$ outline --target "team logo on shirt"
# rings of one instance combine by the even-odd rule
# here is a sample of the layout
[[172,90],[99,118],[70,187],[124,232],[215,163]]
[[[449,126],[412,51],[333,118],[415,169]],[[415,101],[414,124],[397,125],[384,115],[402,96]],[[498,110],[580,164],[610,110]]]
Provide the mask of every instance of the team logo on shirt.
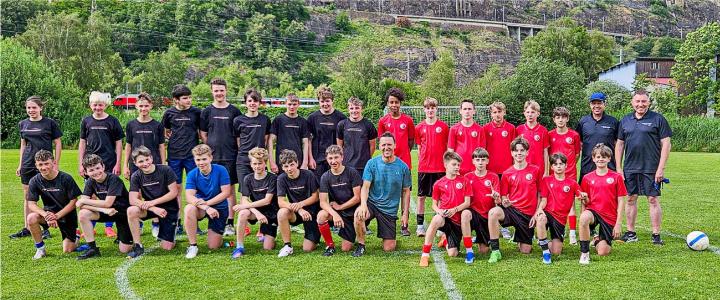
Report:
[[516,176],[514,175],[510,177],[512,178],[510,179],[515,180],[516,178]]
[[534,135],[534,140],[536,141],[540,141],[540,136],[538,135]]
[[612,178],[607,178],[606,181],[608,184],[612,184],[614,183],[614,179]]
[[595,181],[593,180],[591,180],[591,185],[594,185],[595,183]]
[[491,180],[485,180],[484,184],[486,187],[490,187],[491,185]]
[[386,127],[389,127],[387,128],[391,127],[392,124],[390,123],[386,123]]
[[567,144],[571,144],[573,143],[573,139],[571,137],[567,137],[565,140]]
[[440,127],[436,127],[435,130],[436,133],[441,133],[442,132],[442,128]]
[[563,191],[566,193],[570,191],[570,187],[566,185],[564,186],[563,187]]
[[472,137],[477,137],[478,135],[479,134],[475,131],[472,131],[471,134]]
[[461,136],[462,136],[462,131],[458,131],[458,135]]
[[502,138],[503,137],[507,137],[509,133],[507,131],[503,130],[501,133]]
[[403,123],[404,124],[400,124],[400,128],[402,129],[406,129],[407,125]]
[[455,186],[457,189],[461,189],[463,188],[463,184],[459,182],[458,183],[457,182]]
[[525,178],[529,181],[533,179],[533,175],[531,174],[526,174]]

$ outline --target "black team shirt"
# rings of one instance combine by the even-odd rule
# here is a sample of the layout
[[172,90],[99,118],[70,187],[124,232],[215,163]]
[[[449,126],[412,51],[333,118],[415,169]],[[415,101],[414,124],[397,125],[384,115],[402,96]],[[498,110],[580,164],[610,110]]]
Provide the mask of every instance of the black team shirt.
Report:
[[[255,117],[249,117],[245,115],[238,115],[233,121],[234,136],[239,139],[239,144],[236,161],[238,165],[249,165],[250,161],[248,157],[248,152],[255,147],[266,148],[265,141],[265,136],[270,133],[271,121],[265,114],[259,114]],[[243,180],[241,177],[239,180]]]
[[279,164],[279,155],[281,151],[286,149],[294,151],[297,154],[299,166],[303,164],[302,138],[310,138],[310,133],[305,119],[299,116],[293,118],[287,117],[284,113],[279,115],[273,120],[271,128],[271,133],[276,135],[277,139],[277,146],[275,152],[276,163],[277,161]]
[[[300,169],[298,177],[294,179],[290,179],[286,173],[279,175],[277,179],[277,193],[278,197],[286,197],[289,203],[296,203],[304,200],[310,197],[312,193],[318,191],[318,183],[312,171]],[[320,209],[318,201],[313,204],[304,208],[304,209],[314,215],[318,213]]]
[[[44,210],[56,213],[63,209],[67,205],[82,194],[81,190],[70,175],[60,170],[57,176],[51,180],[47,180],[40,174],[35,175],[30,181],[27,196],[27,201],[37,202],[38,200],[42,200]],[[65,217],[76,217],[76,211],[74,210]]]
[[263,200],[266,196],[266,194],[272,194],[273,196],[270,204],[260,207],[255,208],[269,219],[275,219],[279,209],[277,197],[277,175],[270,172],[267,172],[265,177],[260,180],[254,179],[254,173],[249,174],[243,179],[243,183],[241,186],[241,195],[248,197],[253,202]]
[[[155,171],[149,174],[145,174],[141,169],[133,173],[130,182],[130,192],[139,192],[144,200],[149,201],[162,197],[169,192],[168,185],[176,183],[177,177],[170,167],[163,165],[155,165]],[[169,212],[178,212],[179,208],[177,201],[173,199],[156,206],[164,209]]]
[[[213,149],[213,162],[226,161],[235,161],[238,149],[236,141],[232,136],[233,130],[233,120],[242,113],[234,105],[230,104],[224,108],[217,108],[212,105],[210,105],[201,112],[200,130],[207,132],[207,144]],[[234,170],[228,170],[229,173]]]
[[163,144],[165,140],[163,126],[160,122],[153,120],[143,123],[135,119],[130,121],[129,121],[126,127],[126,142],[131,145],[131,151],[142,145],[148,148],[151,152],[154,164],[162,164],[159,148],[160,144]]
[[373,139],[377,139],[377,131],[373,124],[365,118],[357,122],[353,122],[349,119],[345,119],[338,124],[337,131],[337,138],[344,141],[344,159],[343,164],[357,169],[364,169],[366,164],[373,154],[370,151],[368,142]]
[[[329,170],[321,176],[319,189],[320,193],[328,193],[330,203],[331,202],[335,202],[339,204],[343,204],[348,201],[353,197],[353,188],[358,187],[362,185],[362,179],[358,171],[350,167],[345,167],[342,173],[338,175],[333,174],[331,170]],[[352,217],[358,205],[346,209],[338,212],[345,217]]]
[[198,131],[200,124],[200,120],[201,110],[196,107],[192,106],[185,110],[179,110],[175,107],[168,108],[163,115],[162,122],[165,129],[169,129],[171,132],[168,143],[168,160],[173,159],[181,159],[192,158],[191,150],[197,145],[199,140]]
[[326,161],[325,152],[328,146],[336,144],[337,128],[338,123],[347,118],[344,114],[337,110],[334,110],[331,114],[325,115],[319,110],[309,114],[307,121],[309,130],[312,137],[312,155],[316,162]]
[[99,155],[102,159],[106,168],[112,169],[116,163],[115,142],[121,140],[125,137],[123,131],[122,126],[116,118],[110,115],[106,119],[98,120],[91,115],[85,117],[81,123],[81,127],[80,138],[86,140],[86,150],[85,155],[92,154]]
[[38,121],[33,121],[26,119],[19,122],[19,130],[21,138],[26,141],[25,151],[22,154],[22,169],[35,169],[35,162],[34,155],[40,150],[52,151],[53,144],[53,140],[60,138],[63,134],[55,120],[45,117]]
[[109,196],[114,196],[116,197],[111,207],[124,214],[130,205],[129,202],[129,194],[121,178],[111,173],[106,173],[106,179],[101,183],[90,178],[86,179],[84,189],[82,194],[89,197],[96,195],[99,200],[104,200]]

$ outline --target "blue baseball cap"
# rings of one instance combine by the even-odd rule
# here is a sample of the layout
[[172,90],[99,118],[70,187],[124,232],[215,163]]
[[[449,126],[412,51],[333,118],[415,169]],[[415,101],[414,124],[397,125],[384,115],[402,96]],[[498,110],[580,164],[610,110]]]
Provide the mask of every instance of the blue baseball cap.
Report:
[[589,99],[590,102],[595,101],[600,101],[605,102],[606,100],[606,96],[604,93],[600,92],[596,92],[592,94]]

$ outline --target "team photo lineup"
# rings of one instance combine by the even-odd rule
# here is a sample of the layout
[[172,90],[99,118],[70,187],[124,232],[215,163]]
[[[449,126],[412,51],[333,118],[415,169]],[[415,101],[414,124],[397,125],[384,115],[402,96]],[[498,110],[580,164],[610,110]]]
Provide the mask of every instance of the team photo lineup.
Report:
[[[47,257],[46,243],[54,242],[50,229],[59,233],[63,252],[83,260],[102,256],[96,241],[95,223],[104,223],[105,235],[116,238],[119,255],[134,259],[146,254],[145,245],[158,241],[160,250],[186,247],[184,259],[193,259],[206,247],[235,259],[254,254],[244,247],[252,232],[250,225],[260,225],[253,239],[282,259],[301,249],[309,255],[361,257],[368,254],[365,243],[379,243],[385,252],[396,251],[397,234],[423,239],[419,267],[429,267],[434,244],[452,257],[464,254],[466,264],[473,264],[477,257],[495,264],[502,259],[499,239],[504,238],[517,245],[517,251],[534,256],[533,243],[539,247],[538,261],[547,264],[562,253],[565,243],[580,246],[579,264],[590,264],[592,252],[602,256],[611,255],[613,244],[639,242],[634,223],[638,216],[637,201],[648,200],[652,236],[649,245],[662,246],[660,197],[671,146],[672,131],[665,117],[651,110],[649,92],[637,89],[631,98],[633,111],[619,120],[605,113],[606,95],[596,92],[587,99],[589,112],[572,112],[563,107],[543,108],[535,101],[526,101],[522,113],[527,121],[517,126],[505,121],[506,107],[501,101],[490,104],[490,123],[478,124],[473,100],[463,100],[457,109],[462,121],[449,125],[438,118],[438,101],[429,97],[423,101],[424,120],[417,123],[400,109],[406,96],[400,88],[389,88],[384,97],[386,113],[376,125],[363,116],[363,99],[347,98],[348,116],[333,107],[334,93],[329,87],[317,88],[318,109],[305,119],[298,114],[300,99],[294,94],[287,94],[284,113],[269,117],[258,111],[265,104],[259,91],[249,88],[242,98],[245,113],[226,99],[227,83],[219,77],[210,81],[213,103],[203,109],[192,105],[192,91],[184,85],[176,85],[171,92],[173,105],[164,111],[161,120],[152,119],[153,100],[142,92],[136,104],[137,118],[124,125],[105,111],[110,102],[98,92],[91,92],[88,103],[92,114],[82,118],[76,170],[59,169],[63,133],[51,116],[43,116],[43,98],[31,95],[24,103],[28,118],[19,122],[21,159],[16,171],[23,188],[25,225],[11,239],[27,238],[28,249],[34,245],[34,260]],[[571,113],[583,115],[575,129],[567,128]],[[540,113],[551,114],[554,124],[539,124]],[[144,220],[150,220],[152,237],[142,236]],[[412,170],[411,151],[417,146],[417,170]],[[70,176],[73,171],[85,178],[82,188]],[[292,234],[303,235],[302,246],[292,244]],[[178,234],[187,235],[187,245],[176,245]],[[198,245],[198,235],[207,235],[207,245]],[[418,221],[413,235],[409,221],[412,216]],[[367,226],[375,219],[376,233]],[[207,229],[197,226],[207,218]],[[418,194],[411,205],[411,190]],[[223,236],[235,236],[235,241],[226,241]],[[412,172],[417,172],[417,182],[412,182]]]

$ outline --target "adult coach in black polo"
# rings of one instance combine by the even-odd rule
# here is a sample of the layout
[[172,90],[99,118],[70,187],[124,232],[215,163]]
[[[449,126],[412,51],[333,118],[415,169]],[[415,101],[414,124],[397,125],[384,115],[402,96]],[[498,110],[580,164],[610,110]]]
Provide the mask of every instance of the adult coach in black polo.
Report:
[[[580,174],[577,181],[581,182],[583,177],[587,174],[595,170],[595,165],[592,159],[592,150],[598,144],[603,144],[607,146],[612,150],[615,148],[619,123],[617,119],[611,115],[605,114],[606,100],[606,95],[600,92],[595,92],[589,97],[591,114],[583,116],[577,125],[576,130],[580,136],[582,143],[582,152]],[[609,169],[616,170],[615,160],[613,158],[608,165]]]
[[[632,100],[632,105],[634,112],[623,117],[620,123],[615,150],[615,157],[618,167],[618,172],[624,174],[625,182],[629,196],[626,206],[627,230],[621,239],[627,242],[637,242],[638,238],[635,231],[635,223],[637,215],[637,200],[639,195],[647,196],[649,203],[649,208],[652,230],[652,243],[656,245],[663,245],[660,235],[662,212],[660,204],[660,185],[664,177],[664,171],[671,147],[671,139],[672,132],[666,119],[660,114],[649,110],[650,102],[649,96],[645,90],[639,90],[634,93]],[[625,159],[624,164],[622,164],[623,155]]]

